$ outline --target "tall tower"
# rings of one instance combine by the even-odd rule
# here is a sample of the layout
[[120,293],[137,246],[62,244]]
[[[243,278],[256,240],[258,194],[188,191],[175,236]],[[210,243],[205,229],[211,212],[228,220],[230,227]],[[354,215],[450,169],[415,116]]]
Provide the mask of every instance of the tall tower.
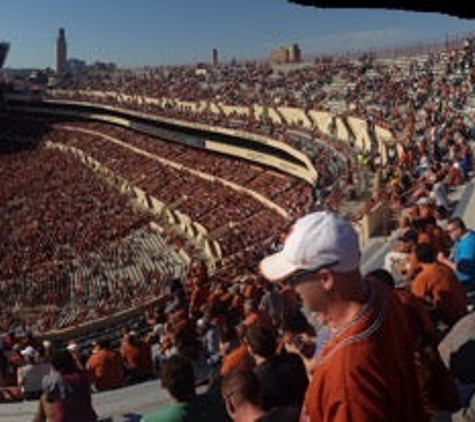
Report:
[[219,64],[218,51],[215,47],[212,51],[212,60],[213,66],[217,66]]
[[59,31],[56,43],[56,71],[58,75],[62,74],[66,71],[67,55],[67,46],[64,28],[60,28]]

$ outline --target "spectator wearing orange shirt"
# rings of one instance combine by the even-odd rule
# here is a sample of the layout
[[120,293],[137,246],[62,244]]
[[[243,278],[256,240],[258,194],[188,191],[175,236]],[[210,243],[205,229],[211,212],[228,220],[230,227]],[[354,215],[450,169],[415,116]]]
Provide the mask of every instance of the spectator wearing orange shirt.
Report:
[[363,280],[359,270],[360,255],[358,237],[351,224],[330,212],[316,212],[299,219],[285,242],[283,250],[264,259],[260,266],[262,273],[270,280],[287,280],[302,297],[306,308],[311,311],[321,313],[330,331],[329,338],[319,354],[302,409],[301,420],[312,422],[347,422],[354,421],[377,422],[421,422],[427,420],[423,413],[414,365],[412,344],[401,324],[404,318],[401,305],[386,286]]
[[219,347],[222,360],[220,371],[221,376],[225,376],[235,370],[250,370],[254,365],[250,354],[247,347],[242,340],[245,334],[246,326],[242,325],[237,329],[233,326],[225,323],[221,328],[221,338]]
[[102,391],[109,390],[121,387],[123,385],[124,377],[124,371],[122,359],[119,353],[110,349],[109,341],[105,339],[99,339],[94,345],[93,351],[86,364],[86,368],[90,376],[91,383],[95,386],[97,390]]
[[120,351],[125,364],[126,372],[126,383],[134,383],[143,381],[151,377],[153,373],[153,366],[152,362],[151,349],[150,345],[139,339],[138,335],[135,332],[131,331],[124,336],[121,346]]
[[466,294],[462,286],[451,269],[447,266],[438,262],[432,245],[425,243],[421,243],[416,246],[415,252],[417,260],[421,268],[421,270],[412,282],[411,289],[414,295],[424,300],[434,308],[435,313],[440,319],[444,323],[451,326],[467,312]]

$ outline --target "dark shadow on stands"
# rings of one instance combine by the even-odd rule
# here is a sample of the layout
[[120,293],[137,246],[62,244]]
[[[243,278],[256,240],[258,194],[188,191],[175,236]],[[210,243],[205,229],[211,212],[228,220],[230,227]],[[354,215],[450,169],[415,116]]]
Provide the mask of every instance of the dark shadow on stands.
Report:
[[41,120],[29,118],[25,116],[19,116],[10,112],[4,108],[0,108],[0,155],[19,153],[18,152],[36,149],[49,131],[51,127],[51,121]]
[[124,422],[140,422],[142,415],[134,413],[128,413],[123,415],[124,419]]

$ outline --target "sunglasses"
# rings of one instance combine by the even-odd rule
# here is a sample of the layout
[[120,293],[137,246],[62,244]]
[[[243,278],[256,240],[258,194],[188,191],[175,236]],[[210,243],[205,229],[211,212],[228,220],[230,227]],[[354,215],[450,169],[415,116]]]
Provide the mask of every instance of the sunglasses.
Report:
[[335,261],[328,264],[324,264],[312,269],[308,269],[298,270],[292,274],[284,280],[285,284],[292,286],[294,286],[307,280],[309,276],[316,274],[323,269],[327,268],[331,268],[339,264],[339,261]]
[[230,391],[232,392],[224,393],[223,392],[222,397],[224,401],[226,401],[230,399],[231,397],[237,393],[237,391]]

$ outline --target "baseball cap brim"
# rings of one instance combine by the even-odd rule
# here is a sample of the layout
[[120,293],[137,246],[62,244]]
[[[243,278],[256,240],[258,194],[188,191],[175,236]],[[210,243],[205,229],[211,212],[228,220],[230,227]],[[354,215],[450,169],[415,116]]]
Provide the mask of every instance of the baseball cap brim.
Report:
[[283,251],[270,255],[262,260],[259,266],[260,271],[263,276],[271,282],[283,280],[299,269],[297,265],[290,263],[286,258]]

